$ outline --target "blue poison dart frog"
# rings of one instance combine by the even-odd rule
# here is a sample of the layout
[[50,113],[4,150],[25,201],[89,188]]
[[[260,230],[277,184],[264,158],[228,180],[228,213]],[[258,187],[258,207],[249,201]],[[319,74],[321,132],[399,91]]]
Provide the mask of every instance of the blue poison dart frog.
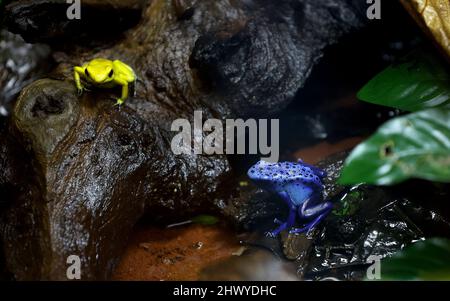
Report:
[[[299,233],[308,232],[316,226],[332,209],[332,203],[323,201],[323,189],[322,179],[326,177],[326,172],[300,160],[296,163],[289,162],[271,163],[260,161],[250,168],[247,175],[261,188],[278,195],[286,202],[289,207],[289,216],[287,221],[283,223],[277,220],[274,221],[279,224],[279,228],[266,234],[269,236],[274,237],[284,230],[289,229],[291,233]],[[298,214],[302,228],[291,228],[294,226],[297,214]]]

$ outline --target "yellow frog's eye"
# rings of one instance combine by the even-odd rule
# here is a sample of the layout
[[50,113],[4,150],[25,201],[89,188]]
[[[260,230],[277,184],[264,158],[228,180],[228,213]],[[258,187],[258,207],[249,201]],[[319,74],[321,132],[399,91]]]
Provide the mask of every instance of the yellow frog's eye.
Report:
[[110,77],[112,77],[114,75],[114,71],[112,68],[108,75]]
[[87,68],[85,70],[85,75],[88,77],[90,77],[90,75]]

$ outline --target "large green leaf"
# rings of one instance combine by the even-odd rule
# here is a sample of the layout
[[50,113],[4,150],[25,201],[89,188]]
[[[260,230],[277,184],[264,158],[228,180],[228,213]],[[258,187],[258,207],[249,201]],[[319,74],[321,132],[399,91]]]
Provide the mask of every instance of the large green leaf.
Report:
[[425,241],[418,242],[393,255],[392,257],[382,260],[381,265],[381,276],[382,280],[450,280],[450,239],[433,238]]
[[347,159],[339,180],[340,184],[352,184],[365,183],[379,185],[392,185],[410,178],[418,178],[441,182],[450,182],[450,110],[442,109],[431,109],[392,119],[380,127],[374,135],[356,147]]
[[413,53],[404,58],[403,62],[399,63],[388,68],[383,71],[366,84],[358,94],[358,98],[367,102],[396,108],[408,111],[416,111],[436,107],[443,107],[450,108],[450,72],[447,68],[447,64],[431,53],[426,51],[421,50]]

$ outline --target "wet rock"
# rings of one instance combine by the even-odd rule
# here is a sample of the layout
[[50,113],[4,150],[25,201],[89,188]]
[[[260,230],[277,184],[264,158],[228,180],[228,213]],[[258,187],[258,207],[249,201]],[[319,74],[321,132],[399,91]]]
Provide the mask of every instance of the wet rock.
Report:
[[321,55],[323,49],[345,33],[362,25],[364,19],[354,6],[363,7],[356,1],[333,1],[276,1],[243,1],[246,8],[252,10],[252,15],[248,16],[227,29],[204,34],[197,40],[191,57],[191,66],[200,70],[200,75],[215,89],[220,96],[227,99],[231,108],[241,116],[267,115],[278,112],[287,105],[286,99],[291,99],[303,84]]
[[[21,267],[25,273],[33,260],[40,260],[40,254],[35,249],[27,248],[23,257],[6,258],[6,248],[10,247],[6,238],[10,229],[8,222],[8,214],[10,214],[13,207],[14,202],[19,209],[25,202],[38,202],[42,200],[40,196],[38,185],[33,176],[33,168],[26,151],[12,136],[9,128],[4,120],[0,120],[0,169],[2,173],[0,180],[0,245],[2,250],[0,253],[0,273],[5,278],[10,279],[14,278],[9,273],[8,265],[12,263]],[[32,216],[33,212],[25,210],[15,216],[23,232],[29,231],[28,235],[40,238],[40,233],[33,226],[35,220]],[[27,242],[22,235],[14,236],[15,243],[27,245]]]
[[296,234],[283,233],[281,238],[283,242],[283,252],[285,256],[288,260],[292,260],[303,261],[306,256],[310,250],[311,243],[312,245],[312,240],[308,237],[306,235]]
[[174,0],[172,1],[174,8],[175,12],[179,20],[188,20],[193,17],[194,12],[195,14],[195,10],[194,6],[197,1],[198,0]]
[[[24,88],[15,106],[11,124],[15,137],[27,151],[25,156],[30,166],[26,188],[17,195],[5,213],[3,237],[8,267],[17,279],[66,279],[67,256],[78,255],[82,263],[83,279],[107,279],[116,265],[133,225],[145,214],[150,218],[181,219],[200,211],[225,213],[234,180],[227,156],[175,155],[171,149],[171,124],[175,119],[184,118],[192,120],[193,110],[202,110],[204,118],[224,118],[265,111],[264,115],[281,109],[301,86],[324,46],[335,41],[336,37],[361,24],[349,1],[341,0],[337,6],[329,1],[283,1],[279,15],[268,18],[273,10],[277,10],[270,1],[192,1],[175,5],[173,1],[156,0],[146,5],[141,22],[123,36],[112,46],[77,48],[61,56],[51,78],[37,81]],[[136,94],[120,109],[112,106],[119,91],[95,89],[77,98],[72,78],[72,67],[96,57],[119,59],[133,67],[139,79],[136,84]],[[16,1],[7,7],[11,16],[8,26],[28,38],[32,36],[41,41],[72,36],[71,24],[61,16],[61,1]],[[236,51],[230,51],[230,60],[225,60],[227,72],[220,72],[225,83],[234,83],[229,89],[233,100],[205,80],[204,58],[206,53],[216,58],[220,47],[209,48],[225,38],[227,48],[235,41]],[[246,71],[253,76],[242,82],[230,80],[230,66],[238,64],[239,58]],[[91,26],[85,31],[90,35],[103,28]],[[255,51],[257,62],[244,55],[248,51]],[[261,81],[253,75],[262,72],[268,77]],[[250,85],[252,93],[238,93]],[[293,65],[306,66],[294,71],[288,66]],[[192,11],[183,17],[183,7]],[[254,101],[253,97],[262,96],[261,103]],[[92,20],[86,12],[84,21]],[[268,62],[267,69],[259,62]],[[281,55],[280,44],[286,53]],[[108,26],[108,32],[117,33]]]
[[[172,0],[170,4],[170,14],[160,17],[175,18],[183,28],[181,32],[188,33],[193,39],[191,45],[171,40],[175,37],[165,37],[158,42],[178,44],[180,49],[193,52],[190,58],[190,68],[197,69],[199,77],[204,81],[203,86],[212,93],[208,94],[209,102],[222,101],[233,110],[235,115],[243,116],[266,115],[278,112],[286,106],[306,80],[315,64],[320,58],[325,47],[336,42],[338,38],[355,29],[362,27],[367,19],[362,12],[366,4],[353,0],[340,0],[336,6],[335,1],[291,0],[278,1],[275,5],[272,1],[219,1],[213,4],[208,1],[182,1]],[[57,0],[42,0],[38,1],[17,1],[7,7],[9,18],[7,24],[9,29],[35,41],[46,41],[65,38],[76,42],[76,46],[85,44],[83,37],[77,39],[77,32],[89,35],[86,39],[91,43],[95,42],[98,36],[105,40],[107,32],[119,37],[124,30],[119,21],[139,19],[134,16],[127,17],[124,11],[142,8],[141,1],[136,0],[124,1],[119,5],[114,0],[104,1],[91,0],[83,2],[83,18],[79,21],[69,21],[66,16],[67,4]],[[165,89],[163,79],[155,78],[158,89]],[[106,10],[102,15],[113,20],[98,19],[99,10]],[[140,28],[153,28],[148,23]],[[155,33],[150,30],[146,34],[150,36]],[[54,19],[54,15],[62,17]]]
[[341,153],[321,163],[329,173],[326,186],[326,191],[329,198],[334,198],[336,206],[334,210],[317,231],[308,257],[299,262],[299,274],[306,279],[313,279],[317,280],[331,277],[336,279],[347,280],[363,279],[366,275],[367,261],[370,256],[378,256],[382,258],[393,254],[413,242],[429,237],[450,235],[450,207],[443,200],[450,195],[450,188],[446,185],[437,185],[424,181],[410,181],[404,184],[391,187],[376,187],[363,185],[345,189],[335,184],[344,159],[347,154]]
[[[5,250],[10,268],[18,279],[65,279],[66,258],[71,255],[81,256],[83,275],[86,279],[106,279],[111,272],[133,226],[145,211],[152,216],[164,215],[163,212],[172,212],[172,217],[192,214],[200,209],[212,210],[218,194],[218,180],[230,171],[224,157],[188,156],[175,156],[170,149],[170,131],[164,129],[163,124],[155,125],[151,114],[144,120],[132,110],[125,107],[119,110],[113,107],[110,101],[106,100],[87,106],[78,100],[71,83],[51,80],[40,80],[25,89],[16,103],[13,121],[23,143],[32,147],[29,156],[34,166],[33,174],[40,183],[40,199],[28,199],[23,204],[16,201],[6,215]],[[28,270],[23,270],[23,265],[15,261],[24,258],[30,248],[43,257],[39,260],[34,259]],[[30,228],[42,233],[38,237]],[[23,237],[23,241],[16,238]]]
[[286,209],[281,206],[282,201],[266,191],[259,189],[249,182],[247,186],[239,188],[235,198],[231,198],[227,204],[224,211],[231,219],[237,222],[243,230],[251,232],[258,231],[265,231],[263,225],[272,224],[274,219],[274,218],[286,215],[287,213]]
[[13,34],[5,30],[0,30],[0,85],[2,88],[2,92],[0,95],[0,117],[8,115],[11,109],[11,103],[23,88],[40,77],[44,76],[52,67],[52,60],[50,56],[51,52],[48,46],[41,44],[28,44],[18,35]]
[[145,0],[85,0],[81,1],[81,14],[80,19],[71,20],[68,16],[68,11],[71,4],[68,4],[66,0],[21,0],[12,2],[5,7],[5,23],[9,30],[15,33],[22,35],[25,40],[29,42],[47,42],[55,44],[63,44],[72,41],[73,44],[92,44],[94,38],[103,41],[119,36],[124,30],[131,27],[139,22]]

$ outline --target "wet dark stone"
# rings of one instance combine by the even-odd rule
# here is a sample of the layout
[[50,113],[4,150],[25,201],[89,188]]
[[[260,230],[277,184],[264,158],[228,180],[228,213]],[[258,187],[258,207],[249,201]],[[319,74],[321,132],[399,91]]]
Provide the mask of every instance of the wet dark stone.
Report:
[[[51,72],[51,77],[34,82],[23,89],[16,103],[10,124],[12,135],[23,149],[22,164],[26,164],[26,176],[21,185],[13,185],[17,191],[12,197],[2,219],[4,250],[8,268],[18,280],[44,279],[66,280],[67,256],[80,255],[84,280],[108,278],[115,266],[133,226],[143,216],[153,221],[162,220],[166,222],[206,212],[228,215],[229,200],[234,194],[235,180],[227,156],[174,155],[169,144],[175,133],[170,131],[172,121],[181,118],[192,120],[193,110],[202,110],[204,118],[216,117],[222,119],[246,114],[265,115],[282,109],[301,86],[324,46],[336,42],[336,37],[362,25],[349,1],[334,2],[305,0],[298,7],[295,0],[282,0],[279,13],[269,18],[271,11],[279,9],[270,1],[177,1],[155,0],[145,6],[140,24],[122,35],[127,23],[129,12],[134,14],[141,9],[128,6],[134,1],[124,1],[116,7],[126,17],[118,21],[115,12],[107,10],[106,18],[98,19],[99,11],[93,5],[109,5],[112,1],[84,1],[82,24],[90,24],[77,27],[65,19],[66,3],[48,0],[32,1],[18,0],[6,7],[9,16],[7,27],[34,41],[74,41],[82,46],[91,41],[86,48],[74,46],[58,56],[58,66]],[[133,67],[139,79],[136,84],[136,94],[120,109],[112,106],[118,91],[95,89],[78,98],[73,82],[72,68],[95,57],[119,59]],[[205,36],[213,45],[236,35],[237,52],[230,51],[231,60],[225,62],[224,82],[230,83],[230,66],[242,65],[252,76],[230,88],[233,99],[206,81],[200,53],[208,53],[214,57],[220,49],[200,50]],[[97,44],[96,34],[112,33],[116,39],[114,44]],[[262,73],[268,78],[260,81],[254,75],[262,71],[262,60],[272,67]],[[255,50],[256,62],[243,54]],[[114,18],[120,28],[112,27],[107,18]],[[273,45],[284,45],[283,56]],[[83,31],[90,37],[73,38]],[[254,102],[253,96],[264,96],[260,102]],[[286,58],[301,54],[295,62]],[[292,63],[301,68],[292,72]],[[267,46],[270,52],[260,51]],[[294,7],[295,15],[288,9]]]
[[[64,258],[76,254],[82,259],[83,276],[89,279],[105,279],[114,267],[120,251],[126,243],[126,238],[134,225],[145,212],[150,216],[182,217],[191,215],[200,210],[217,211],[214,201],[221,198],[218,187],[220,178],[231,172],[224,157],[210,156],[176,156],[170,150],[170,132],[147,121],[126,107],[118,110],[108,101],[102,101],[92,108],[81,107],[71,83],[46,79],[35,82],[24,90],[16,104],[13,119],[17,135],[31,150],[28,156],[33,163],[33,169],[29,174],[39,182],[38,193],[25,197],[19,194],[5,215],[5,250],[8,266],[17,279],[65,279],[66,262]],[[25,257],[33,260],[27,264],[28,269],[23,269]],[[153,120],[147,116],[146,120]]]
[[71,43],[72,44],[99,44],[104,41],[118,36],[125,30],[137,24],[140,19],[143,7],[145,1],[139,0],[85,0],[81,1],[81,19],[71,20],[67,17],[67,12],[70,6],[66,0],[22,0],[18,1],[13,1],[5,7],[5,18],[4,22],[10,31],[22,35],[25,40],[29,42],[43,42],[57,44]]
[[[25,149],[14,139],[6,122],[0,119],[0,168],[2,175],[0,178],[0,252],[0,279],[8,280],[14,278],[8,267],[8,262],[4,251],[8,243],[6,237],[10,228],[7,223],[8,215],[14,203],[20,204],[28,201],[37,199],[38,189],[38,184],[34,181],[31,163],[28,159],[28,155]],[[35,259],[39,259],[39,253],[34,254],[34,249],[27,249],[28,254],[18,262],[14,262],[26,270],[31,261],[33,261],[33,254]],[[21,219],[30,213],[24,211],[22,215],[17,216],[19,222],[21,222],[22,231],[29,231],[29,235],[33,235],[37,234],[32,227],[32,224],[27,224],[27,219]],[[22,240],[23,236],[15,236],[16,243],[27,243]]]
[[307,256],[309,256],[311,249],[310,247],[313,242],[311,238],[305,235],[301,235],[289,234],[284,232],[281,239],[283,243],[283,253],[286,259],[291,260],[295,260],[299,262],[303,262]]
[[49,72],[53,65],[50,48],[42,44],[28,44],[18,35],[12,33],[5,30],[0,30],[0,85],[2,88],[2,92],[0,95],[0,118],[9,115],[13,101],[24,87]]
[[243,1],[245,8],[250,10],[251,14],[248,19],[244,19],[225,30],[210,32],[199,37],[192,52],[190,65],[200,71],[200,75],[222,97],[227,99],[230,106],[240,117],[260,115],[265,116],[278,112],[287,105],[286,99],[292,99],[308,77],[313,67],[322,55],[325,46],[335,43],[338,38],[349,31],[362,27],[366,19],[359,11],[363,6],[361,1],[289,1],[265,1]]
[[174,9],[178,18],[178,20],[183,21],[189,20],[193,17],[195,12],[195,8],[194,6],[197,1],[198,0],[174,0],[172,1],[173,3]]
[[239,188],[237,197],[231,199],[226,208],[226,214],[232,218],[243,230],[251,232],[255,231],[264,233],[265,226],[272,225],[274,219],[287,214],[287,209],[280,205],[283,201],[272,194],[266,191],[256,188],[250,181],[247,186]]

